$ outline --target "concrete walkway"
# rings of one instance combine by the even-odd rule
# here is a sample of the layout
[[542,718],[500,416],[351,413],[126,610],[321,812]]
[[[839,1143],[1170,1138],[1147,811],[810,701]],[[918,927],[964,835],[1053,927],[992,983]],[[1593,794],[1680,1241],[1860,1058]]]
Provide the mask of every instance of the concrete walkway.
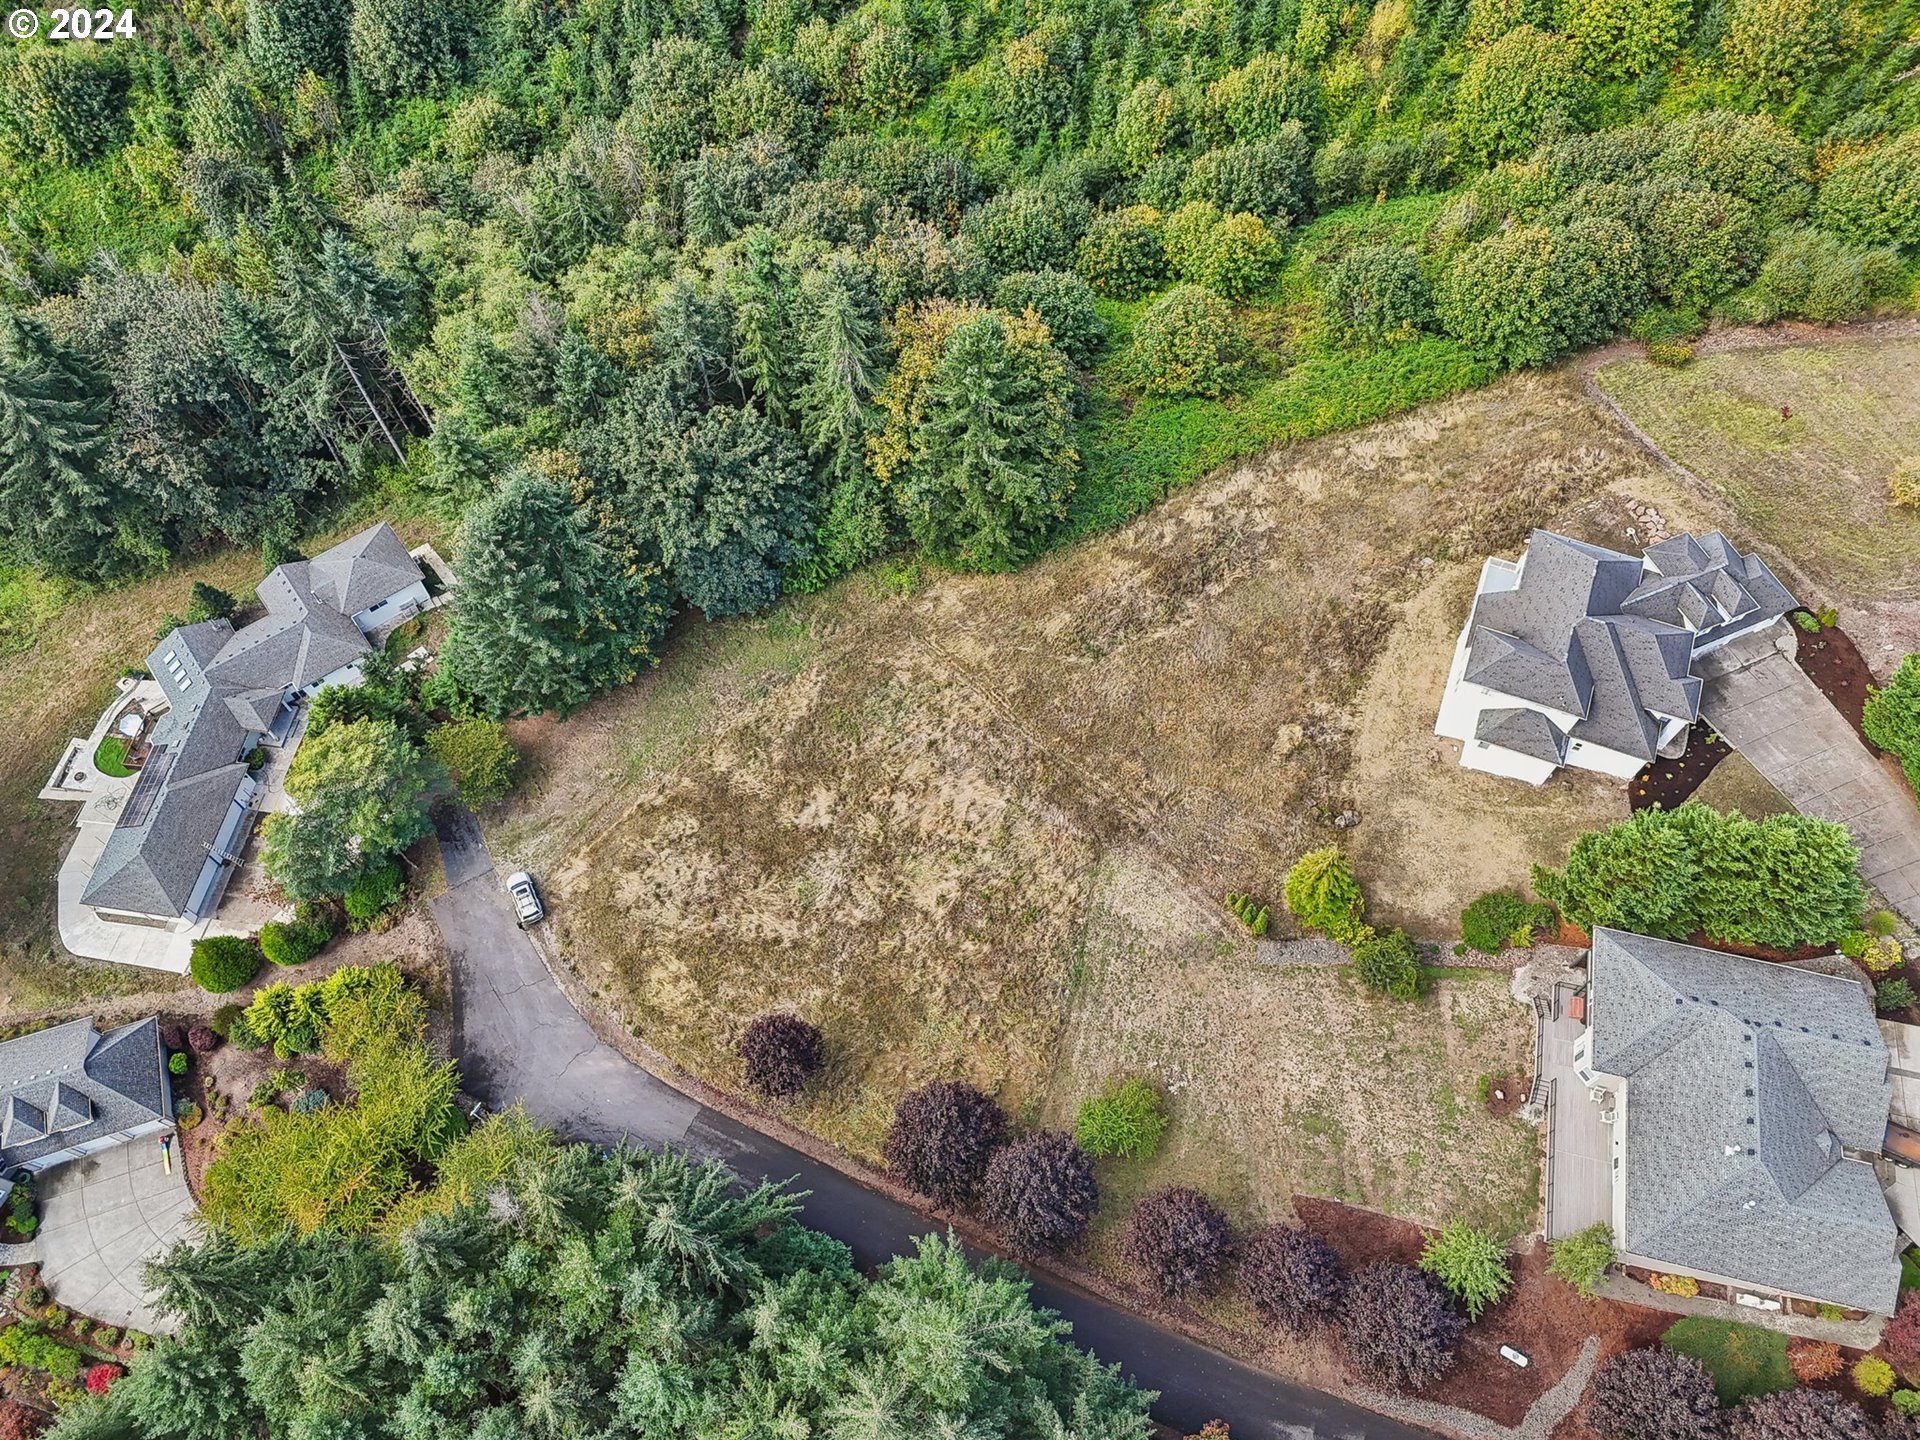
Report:
[[174,1156],[171,1174],[165,1169],[158,1137],[146,1137],[61,1166],[38,1179],[41,1226],[36,1236],[42,1282],[61,1306],[102,1322],[151,1332],[161,1327],[141,1278],[142,1267],[179,1239],[187,1238],[187,1224],[195,1212],[180,1156]]
[[1762,773],[1801,813],[1838,822],[1849,828],[1861,850],[1861,874],[1907,922],[1920,926],[1920,813],[1905,786],[1880,765],[1844,718],[1791,659],[1794,639],[1783,623],[1766,632],[1734,641],[1702,659],[1702,716]]

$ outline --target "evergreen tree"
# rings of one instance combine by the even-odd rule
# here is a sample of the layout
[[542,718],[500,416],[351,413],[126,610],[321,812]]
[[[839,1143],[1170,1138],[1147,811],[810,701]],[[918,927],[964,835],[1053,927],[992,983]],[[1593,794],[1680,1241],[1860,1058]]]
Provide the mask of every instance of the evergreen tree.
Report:
[[796,588],[812,590],[886,549],[890,539],[884,500],[865,459],[866,438],[878,417],[873,402],[884,358],[879,302],[870,271],[838,255],[802,280],[797,405],[799,426],[821,485],[813,554],[796,575]]
[[276,86],[288,90],[304,73],[311,72],[324,77],[338,74],[343,67],[349,6],[340,0],[246,0],[246,53],[261,76]]
[[938,345],[908,427],[906,463],[899,474],[897,497],[909,533],[937,562],[968,570],[1008,570],[1032,555],[1064,511],[1079,459],[1071,443],[1071,372],[1041,322],[978,310],[961,316]]
[[0,482],[0,546],[18,561],[56,573],[97,578],[125,571],[137,558],[117,532],[115,511],[122,489],[108,462],[108,386],[78,356],[57,342],[39,322],[8,310],[0,320]]
[[796,278],[791,269],[777,254],[773,232],[758,226],[741,239],[741,264],[731,275],[740,371],[764,416],[785,426],[792,420],[795,400],[794,309]]
[[520,713],[570,713],[602,689],[628,681],[651,662],[669,613],[654,570],[624,562],[563,490],[545,480],[520,473],[471,509],[459,535],[461,573],[441,661],[487,712],[497,718]]

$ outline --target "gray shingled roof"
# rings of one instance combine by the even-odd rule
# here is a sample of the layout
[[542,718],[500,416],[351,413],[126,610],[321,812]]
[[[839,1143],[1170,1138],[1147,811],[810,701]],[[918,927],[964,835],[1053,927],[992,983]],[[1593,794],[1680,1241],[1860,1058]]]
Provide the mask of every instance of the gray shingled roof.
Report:
[[0,1168],[8,1169],[98,1137],[118,1133],[156,1120],[171,1123],[173,1112],[156,1018],[148,1018],[99,1035],[90,1019],[76,1020],[0,1043]]
[[237,631],[224,619],[175,628],[149,653],[148,667],[168,696],[169,706],[152,739],[166,769],[147,805],[130,805],[107,842],[81,899],[87,904],[139,914],[181,915],[185,909],[246,771],[242,758],[256,736],[272,727],[284,697],[358,660],[371,649],[350,615],[419,581],[421,572],[390,527],[381,522],[315,557],[275,568],[258,587],[267,615]]
[[340,614],[350,617],[422,580],[420,568],[390,526],[381,522],[322,553],[310,563],[309,576],[313,591]]
[[1550,720],[1538,710],[1520,708],[1488,709],[1481,712],[1476,723],[1476,738],[1533,758],[1556,764],[1563,763],[1566,757],[1566,740]]
[[1862,987],[1857,982],[1602,928],[1593,937],[1589,1010],[1595,1070],[1627,1081],[1624,1250],[1636,1256],[1871,1311],[1890,1313],[1898,1288],[1897,1232],[1871,1165],[1844,1152],[1880,1152],[1891,1096],[1887,1051]]
[[1470,624],[1466,678],[1505,695],[1577,716],[1569,737],[1651,761],[1655,758],[1663,719],[1696,720],[1701,686],[1690,670],[1693,651],[1723,633],[1793,609],[1793,600],[1757,556],[1741,556],[1719,532],[1663,541],[1638,558],[1537,529],[1530,540],[1517,588],[1479,594]]

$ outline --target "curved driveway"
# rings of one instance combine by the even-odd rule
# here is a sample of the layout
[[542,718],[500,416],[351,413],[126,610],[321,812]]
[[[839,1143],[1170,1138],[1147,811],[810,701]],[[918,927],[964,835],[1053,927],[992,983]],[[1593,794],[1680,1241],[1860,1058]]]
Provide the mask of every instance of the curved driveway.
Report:
[[[926,1216],[811,1158],[695,1102],[599,1041],[553,980],[530,941],[516,927],[475,823],[464,811],[450,810],[435,816],[449,890],[431,905],[453,966],[455,1038],[465,1089],[494,1107],[521,1101],[535,1118],[567,1137],[599,1142],[669,1143],[721,1159],[747,1180],[788,1179],[807,1192],[804,1221],[849,1245],[862,1265],[873,1266],[912,1248],[912,1239],[939,1227]],[[1051,1275],[1034,1274],[1033,1299],[1072,1322],[1074,1340],[1161,1394],[1155,1418],[1188,1433],[1212,1418],[1226,1419],[1236,1440],[1259,1437],[1312,1440],[1435,1440],[1428,1433],[1318,1391],[1292,1384],[1180,1336]]]

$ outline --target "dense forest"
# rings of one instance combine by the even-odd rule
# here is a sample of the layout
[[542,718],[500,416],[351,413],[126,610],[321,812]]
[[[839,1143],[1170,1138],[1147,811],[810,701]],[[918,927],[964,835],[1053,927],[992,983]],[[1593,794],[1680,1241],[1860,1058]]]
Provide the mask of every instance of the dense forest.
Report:
[[1909,0],[969,0],[412,0],[198,0],[138,14],[134,38],[11,44],[0,57],[0,351],[0,568],[100,584],[219,542],[263,546],[270,564],[349,499],[435,510],[457,533],[462,584],[439,686],[493,713],[567,709],[649,664],[676,612],[746,613],[906,546],[936,565],[1008,570],[1068,536],[1122,520],[1187,478],[1269,441],[1357,422],[1628,331],[1676,359],[1712,317],[1832,319],[1911,303],[1920,238],[1920,6]]

